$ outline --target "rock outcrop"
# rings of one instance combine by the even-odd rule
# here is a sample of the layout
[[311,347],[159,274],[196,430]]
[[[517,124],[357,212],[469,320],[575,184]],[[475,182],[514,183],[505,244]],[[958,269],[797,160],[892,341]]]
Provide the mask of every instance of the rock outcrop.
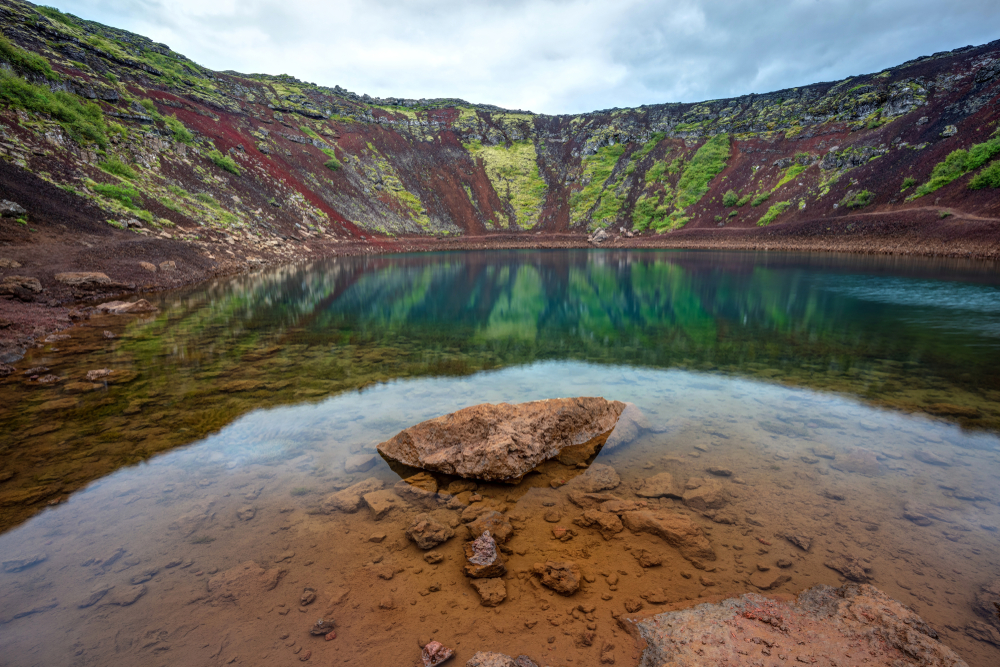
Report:
[[800,594],[795,602],[776,600],[751,593],[716,604],[705,604],[686,610],[665,613],[641,619],[623,619],[622,625],[647,645],[638,667],[722,665],[737,667],[765,664],[802,664],[867,665],[873,667],[968,667],[954,651],[937,641],[937,633],[915,613],[871,585],[850,584],[841,587],[817,586]]
[[563,448],[581,445],[596,439],[606,440],[626,406],[622,402],[586,397],[580,398],[550,399],[519,404],[481,404],[426,421],[406,429],[378,446],[378,451],[386,458],[414,467],[474,479],[515,482],[539,464],[558,455]]

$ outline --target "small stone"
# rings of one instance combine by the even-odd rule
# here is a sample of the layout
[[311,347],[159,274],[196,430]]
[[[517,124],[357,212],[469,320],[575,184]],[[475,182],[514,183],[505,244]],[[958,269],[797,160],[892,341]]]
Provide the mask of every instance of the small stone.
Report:
[[9,560],[3,561],[2,566],[4,571],[10,573],[18,572],[41,563],[47,559],[47,554],[39,553]]
[[809,551],[812,542],[812,538],[799,534],[788,534],[784,536],[791,543],[804,551]]
[[484,531],[476,540],[465,544],[465,553],[469,564],[465,566],[465,574],[470,577],[477,578],[490,578],[502,576],[506,571],[505,563],[496,543],[488,531]]
[[493,539],[499,543],[506,543],[512,536],[514,531],[507,518],[502,514],[494,510],[482,514],[468,525],[469,530],[474,538],[480,537],[484,532],[488,531]]
[[785,559],[779,559],[776,564],[779,568],[785,569],[789,568],[793,565],[792,561]]
[[543,516],[544,521],[551,523],[558,523],[561,519],[561,515],[559,511],[554,509],[547,510]]
[[316,600],[317,596],[315,590],[310,588],[306,588],[302,594],[300,598],[300,604],[303,606],[307,606]]
[[544,563],[534,563],[533,573],[540,576],[543,585],[563,595],[570,595],[574,593],[580,588],[581,574],[579,566],[570,561],[557,562],[552,560]]
[[870,579],[869,575],[871,568],[867,568],[855,557],[848,555],[839,555],[824,562],[825,566],[839,572],[848,580],[860,583],[867,583]]
[[155,273],[157,270],[157,266],[149,262],[144,261],[140,261],[139,264],[140,267],[147,271]]
[[428,642],[422,647],[421,658],[423,663],[423,667],[436,667],[452,657],[454,653],[453,650],[434,640]]
[[638,549],[631,551],[631,555],[635,558],[640,566],[644,568],[648,568],[661,565],[662,563],[662,558],[660,555],[645,549]]
[[362,496],[363,502],[371,509],[372,518],[377,521],[385,517],[390,511],[398,506],[399,498],[392,490],[385,490],[373,491]]
[[771,590],[776,588],[791,580],[789,575],[778,573],[769,573],[765,571],[758,571],[751,574],[749,580],[751,584],[761,590]]
[[714,466],[706,468],[707,472],[713,475],[723,477],[730,477],[733,475],[733,471],[727,468],[715,467]]
[[416,516],[406,531],[406,536],[420,548],[425,550],[429,550],[455,536],[454,530],[449,527],[432,520],[428,514],[421,514]]
[[247,505],[240,508],[237,512],[237,518],[242,521],[249,521],[254,518],[256,513],[256,509],[252,506]]
[[924,450],[918,450],[913,453],[915,459],[927,464],[944,467],[948,467],[952,464],[947,460],[935,453]]
[[428,551],[424,556],[424,560],[429,564],[437,564],[443,561],[444,557],[440,553],[433,551]]
[[357,454],[347,457],[344,464],[345,472],[349,473],[366,472],[372,468],[376,462],[376,456],[373,454]]
[[384,533],[376,533],[369,536],[368,542],[373,543],[382,543],[386,539],[387,535]]
[[506,585],[502,578],[488,578],[486,579],[473,579],[470,583],[480,595],[482,606],[489,607],[494,607],[499,605],[507,596]]

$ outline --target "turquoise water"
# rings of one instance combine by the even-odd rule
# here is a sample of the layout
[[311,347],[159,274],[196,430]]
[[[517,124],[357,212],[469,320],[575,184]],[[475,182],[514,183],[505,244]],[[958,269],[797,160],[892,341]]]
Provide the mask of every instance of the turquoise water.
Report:
[[[34,353],[22,366],[44,365],[64,380],[41,388],[18,376],[0,384],[3,429],[12,436],[0,454],[8,479],[0,484],[6,531],[0,538],[0,560],[13,562],[0,576],[0,650],[9,664],[224,664],[234,655],[246,665],[300,657],[353,664],[414,659],[415,639],[434,633],[464,647],[527,653],[543,664],[589,664],[590,654],[561,630],[547,631],[539,603],[558,611],[561,600],[542,599],[518,572],[542,557],[576,558],[596,577],[578,594],[597,606],[598,634],[622,645],[609,615],[656,581],[671,602],[754,591],[755,563],[790,558],[795,564],[781,594],[843,579],[825,563],[840,553],[868,564],[872,583],[915,607],[971,665],[995,664],[1000,651],[976,638],[975,593],[997,574],[1000,449],[1000,282],[992,265],[949,261],[739,253],[570,251],[442,254],[343,259],[252,274],[159,298],[160,313],[141,320],[96,319]],[[635,402],[651,427],[629,446],[597,456],[623,478],[616,494],[630,500],[643,479],[661,472],[696,480],[710,467],[730,468],[725,506],[708,512],[662,498],[654,508],[686,514],[707,533],[719,557],[707,575],[669,551],[661,567],[642,571],[627,554],[639,538],[626,534],[607,541],[581,526],[572,542],[553,541],[542,514],[555,506],[567,523],[577,512],[549,482],[577,473],[552,464],[515,487],[483,485],[479,493],[522,521],[516,526],[507,601],[495,610],[482,608],[457,565],[428,565],[402,534],[417,508],[403,508],[376,522],[367,514],[324,514],[322,497],[370,475],[392,486],[399,477],[380,458],[368,472],[347,473],[343,463],[414,423],[473,404],[585,395]],[[247,561],[288,571],[273,590],[217,580]],[[342,629],[337,641],[309,643],[306,620],[331,609]],[[307,584],[320,591],[316,607],[297,611],[295,600]],[[620,567],[630,573],[609,593],[599,572]],[[792,531],[809,535],[814,545],[804,553],[782,537]],[[107,383],[85,381],[88,369],[111,368]],[[442,546],[442,553],[462,561],[459,537]],[[372,574],[388,563],[396,569],[388,580]],[[389,596],[393,610],[365,604]],[[385,542],[367,542],[373,530],[386,534]]]

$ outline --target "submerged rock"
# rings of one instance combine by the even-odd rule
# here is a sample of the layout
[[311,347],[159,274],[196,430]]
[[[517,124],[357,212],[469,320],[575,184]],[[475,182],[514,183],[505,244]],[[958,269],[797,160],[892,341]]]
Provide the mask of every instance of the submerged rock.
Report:
[[382,489],[384,485],[382,481],[376,478],[369,478],[350,486],[338,492],[328,495],[323,501],[321,507],[322,511],[328,514],[334,511],[340,511],[350,513],[357,512],[363,504],[363,496]]
[[416,516],[406,531],[406,536],[420,548],[425,550],[429,550],[453,537],[455,533],[452,528],[436,522],[427,514],[421,514]]
[[616,514],[595,509],[585,511],[583,515],[574,520],[574,523],[582,527],[592,527],[597,529],[605,540],[609,540],[615,535],[625,530],[621,520]]
[[480,537],[484,532],[488,532],[497,543],[506,543],[513,534],[513,529],[507,518],[498,511],[492,510],[481,515],[468,525],[470,532],[474,538]]
[[584,473],[575,477],[566,484],[565,488],[572,498],[573,493],[591,494],[616,488],[620,485],[621,480],[615,469],[608,465],[594,463]]
[[868,582],[870,578],[869,573],[871,569],[867,567],[856,558],[849,555],[838,555],[824,562],[825,566],[838,572],[844,576],[848,580],[860,583],[864,583]]
[[96,307],[98,311],[111,314],[140,314],[157,312],[158,308],[143,298],[134,302],[118,301],[107,302]]
[[557,562],[553,561],[548,561],[544,563],[534,563],[533,573],[540,576],[540,580],[543,585],[563,595],[571,595],[579,589],[582,575],[579,566],[570,561]]
[[424,667],[435,667],[443,663],[454,655],[453,649],[446,647],[439,642],[431,640],[422,647],[421,657]]
[[499,577],[506,573],[506,567],[503,559],[489,531],[485,530],[478,538],[465,544],[465,554],[469,564],[465,566],[465,575],[474,578],[490,578]]
[[552,399],[518,404],[480,404],[412,426],[378,446],[378,451],[385,457],[406,465],[463,477],[495,481],[516,481],[539,464],[558,455],[563,448],[586,444],[596,438],[606,439],[615,426],[625,407],[624,403],[597,398],[578,398]]
[[634,533],[649,533],[658,536],[672,546],[678,549],[683,557],[689,560],[716,560],[716,554],[701,528],[692,523],[688,517],[674,514],[656,513],[649,511],[635,511],[633,512],[624,512],[621,516],[624,526]]
[[643,480],[642,484],[635,492],[639,497],[652,498],[666,497],[680,499],[684,494],[684,488],[677,483],[670,472],[664,472]]
[[487,578],[483,579],[474,579],[470,582],[480,596],[481,600],[481,605],[487,607],[496,607],[506,599],[507,594],[506,585],[502,578]]
[[751,593],[716,604],[703,604],[691,609],[660,614],[639,620],[624,618],[621,624],[647,644],[640,664],[703,665],[725,664],[739,667],[760,664],[761,655],[783,656],[781,660],[790,664],[869,665],[873,667],[968,667],[952,650],[937,641],[937,634],[916,614],[869,584],[849,584],[838,588],[817,586],[800,594],[795,602],[775,600]]

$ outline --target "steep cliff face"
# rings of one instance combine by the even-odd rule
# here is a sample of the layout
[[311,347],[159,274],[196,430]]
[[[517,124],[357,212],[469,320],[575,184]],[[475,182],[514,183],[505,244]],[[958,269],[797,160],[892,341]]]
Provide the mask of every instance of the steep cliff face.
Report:
[[856,213],[928,208],[986,217],[1000,214],[1000,137],[996,123],[1000,76],[1000,41],[921,58],[875,74],[759,95],[691,104],[662,104],[568,116],[549,116],[451,100],[380,99],[301,82],[294,78],[210,71],[149,39],[15,0],[0,0],[0,26],[7,41],[0,45],[0,156],[102,209],[107,223],[143,234],[202,241],[233,238],[267,247],[290,237],[347,240],[382,235],[436,235],[613,230],[653,233],[683,228],[756,227]]

